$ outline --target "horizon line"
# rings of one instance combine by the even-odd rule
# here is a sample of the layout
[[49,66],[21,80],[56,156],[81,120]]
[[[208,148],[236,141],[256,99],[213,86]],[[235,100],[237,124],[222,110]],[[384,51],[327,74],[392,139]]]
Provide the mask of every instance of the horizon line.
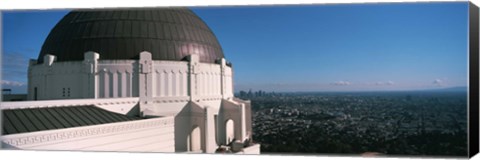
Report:
[[[468,93],[468,86],[454,86],[456,87],[437,88],[420,89],[414,90],[416,89],[406,90],[347,90],[343,91],[337,90],[329,90],[305,91],[300,91],[302,90],[294,91],[266,91],[259,89],[255,90],[249,89],[253,92],[259,91],[263,91],[269,93],[275,92],[278,93],[304,93],[323,92],[334,92],[338,93],[345,92],[403,92],[422,91],[439,91],[451,89],[462,88],[462,89],[465,88]],[[235,93],[239,93],[240,91],[244,91],[248,92],[248,90],[241,90],[233,92]],[[458,90],[454,90],[452,91],[458,92]]]

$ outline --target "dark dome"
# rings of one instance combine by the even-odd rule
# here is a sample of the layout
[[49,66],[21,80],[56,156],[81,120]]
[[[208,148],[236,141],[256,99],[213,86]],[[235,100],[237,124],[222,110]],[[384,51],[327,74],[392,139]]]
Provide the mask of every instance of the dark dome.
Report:
[[201,62],[210,63],[214,63],[216,59],[224,58],[220,44],[213,33],[205,23],[194,13],[190,10],[185,8],[152,8],[148,9],[126,9],[104,10],[76,10],[69,13],[54,27],[43,44],[37,63],[43,63],[43,57],[47,54],[55,55],[58,61],[80,61],[84,59],[84,53],[88,51],[93,51],[100,54],[100,59],[118,60],[119,59],[138,59],[140,51],[148,51],[152,53],[152,59],[157,60],[181,60],[186,56],[192,54],[198,54]]

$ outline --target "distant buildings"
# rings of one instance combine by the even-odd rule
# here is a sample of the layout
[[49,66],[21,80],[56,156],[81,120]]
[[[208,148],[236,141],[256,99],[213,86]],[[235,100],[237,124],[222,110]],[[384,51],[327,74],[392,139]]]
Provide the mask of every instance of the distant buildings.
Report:
[[[262,153],[276,152],[311,153],[340,153],[359,154],[367,152],[375,152],[384,154],[411,155],[444,155],[465,156],[467,152],[467,113],[467,98],[463,92],[453,93],[421,93],[417,94],[413,93],[390,95],[381,93],[375,94],[363,95],[359,93],[346,96],[344,94],[316,93],[287,94],[275,97],[255,97],[250,99],[254,105],[253,112],[253,120],[254,139],[262,142]],[[409,99],[406,95],[411,94]]]
[[23,101],[27,100],[27,95],[25,94],[13,94],[11,93],[11,89],[2,89],[2,101]]

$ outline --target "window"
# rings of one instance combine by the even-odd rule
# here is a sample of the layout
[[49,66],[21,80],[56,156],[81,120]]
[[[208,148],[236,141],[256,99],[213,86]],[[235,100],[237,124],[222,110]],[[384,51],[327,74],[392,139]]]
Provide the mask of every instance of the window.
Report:
[[34,100],[37,100],[37,87],[34,87]]
[[70,97],[70,88],[62,88],[62,97]]

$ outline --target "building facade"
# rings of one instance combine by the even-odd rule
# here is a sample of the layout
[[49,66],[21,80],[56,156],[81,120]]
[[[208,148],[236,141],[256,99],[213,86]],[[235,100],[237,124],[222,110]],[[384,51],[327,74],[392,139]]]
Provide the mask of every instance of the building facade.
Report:
[[219,43],[212,31],[197,15],[188,9],[176,8],[162,8],[164,9],[86,10],[73,11],[68,14],[54,27],[45,41],[38,59],[30,61],[28,73],[28,102],[2,102],[3,120],[4,120],[2,141],[5,148],[63,150],[98,150],[121,151],[183,152],[193,152],[214,153],[220,151],[239,153],[259,154],[260,146],[252,142],[251,109],[250,102],[233,97],[233,67],[225,58]]

